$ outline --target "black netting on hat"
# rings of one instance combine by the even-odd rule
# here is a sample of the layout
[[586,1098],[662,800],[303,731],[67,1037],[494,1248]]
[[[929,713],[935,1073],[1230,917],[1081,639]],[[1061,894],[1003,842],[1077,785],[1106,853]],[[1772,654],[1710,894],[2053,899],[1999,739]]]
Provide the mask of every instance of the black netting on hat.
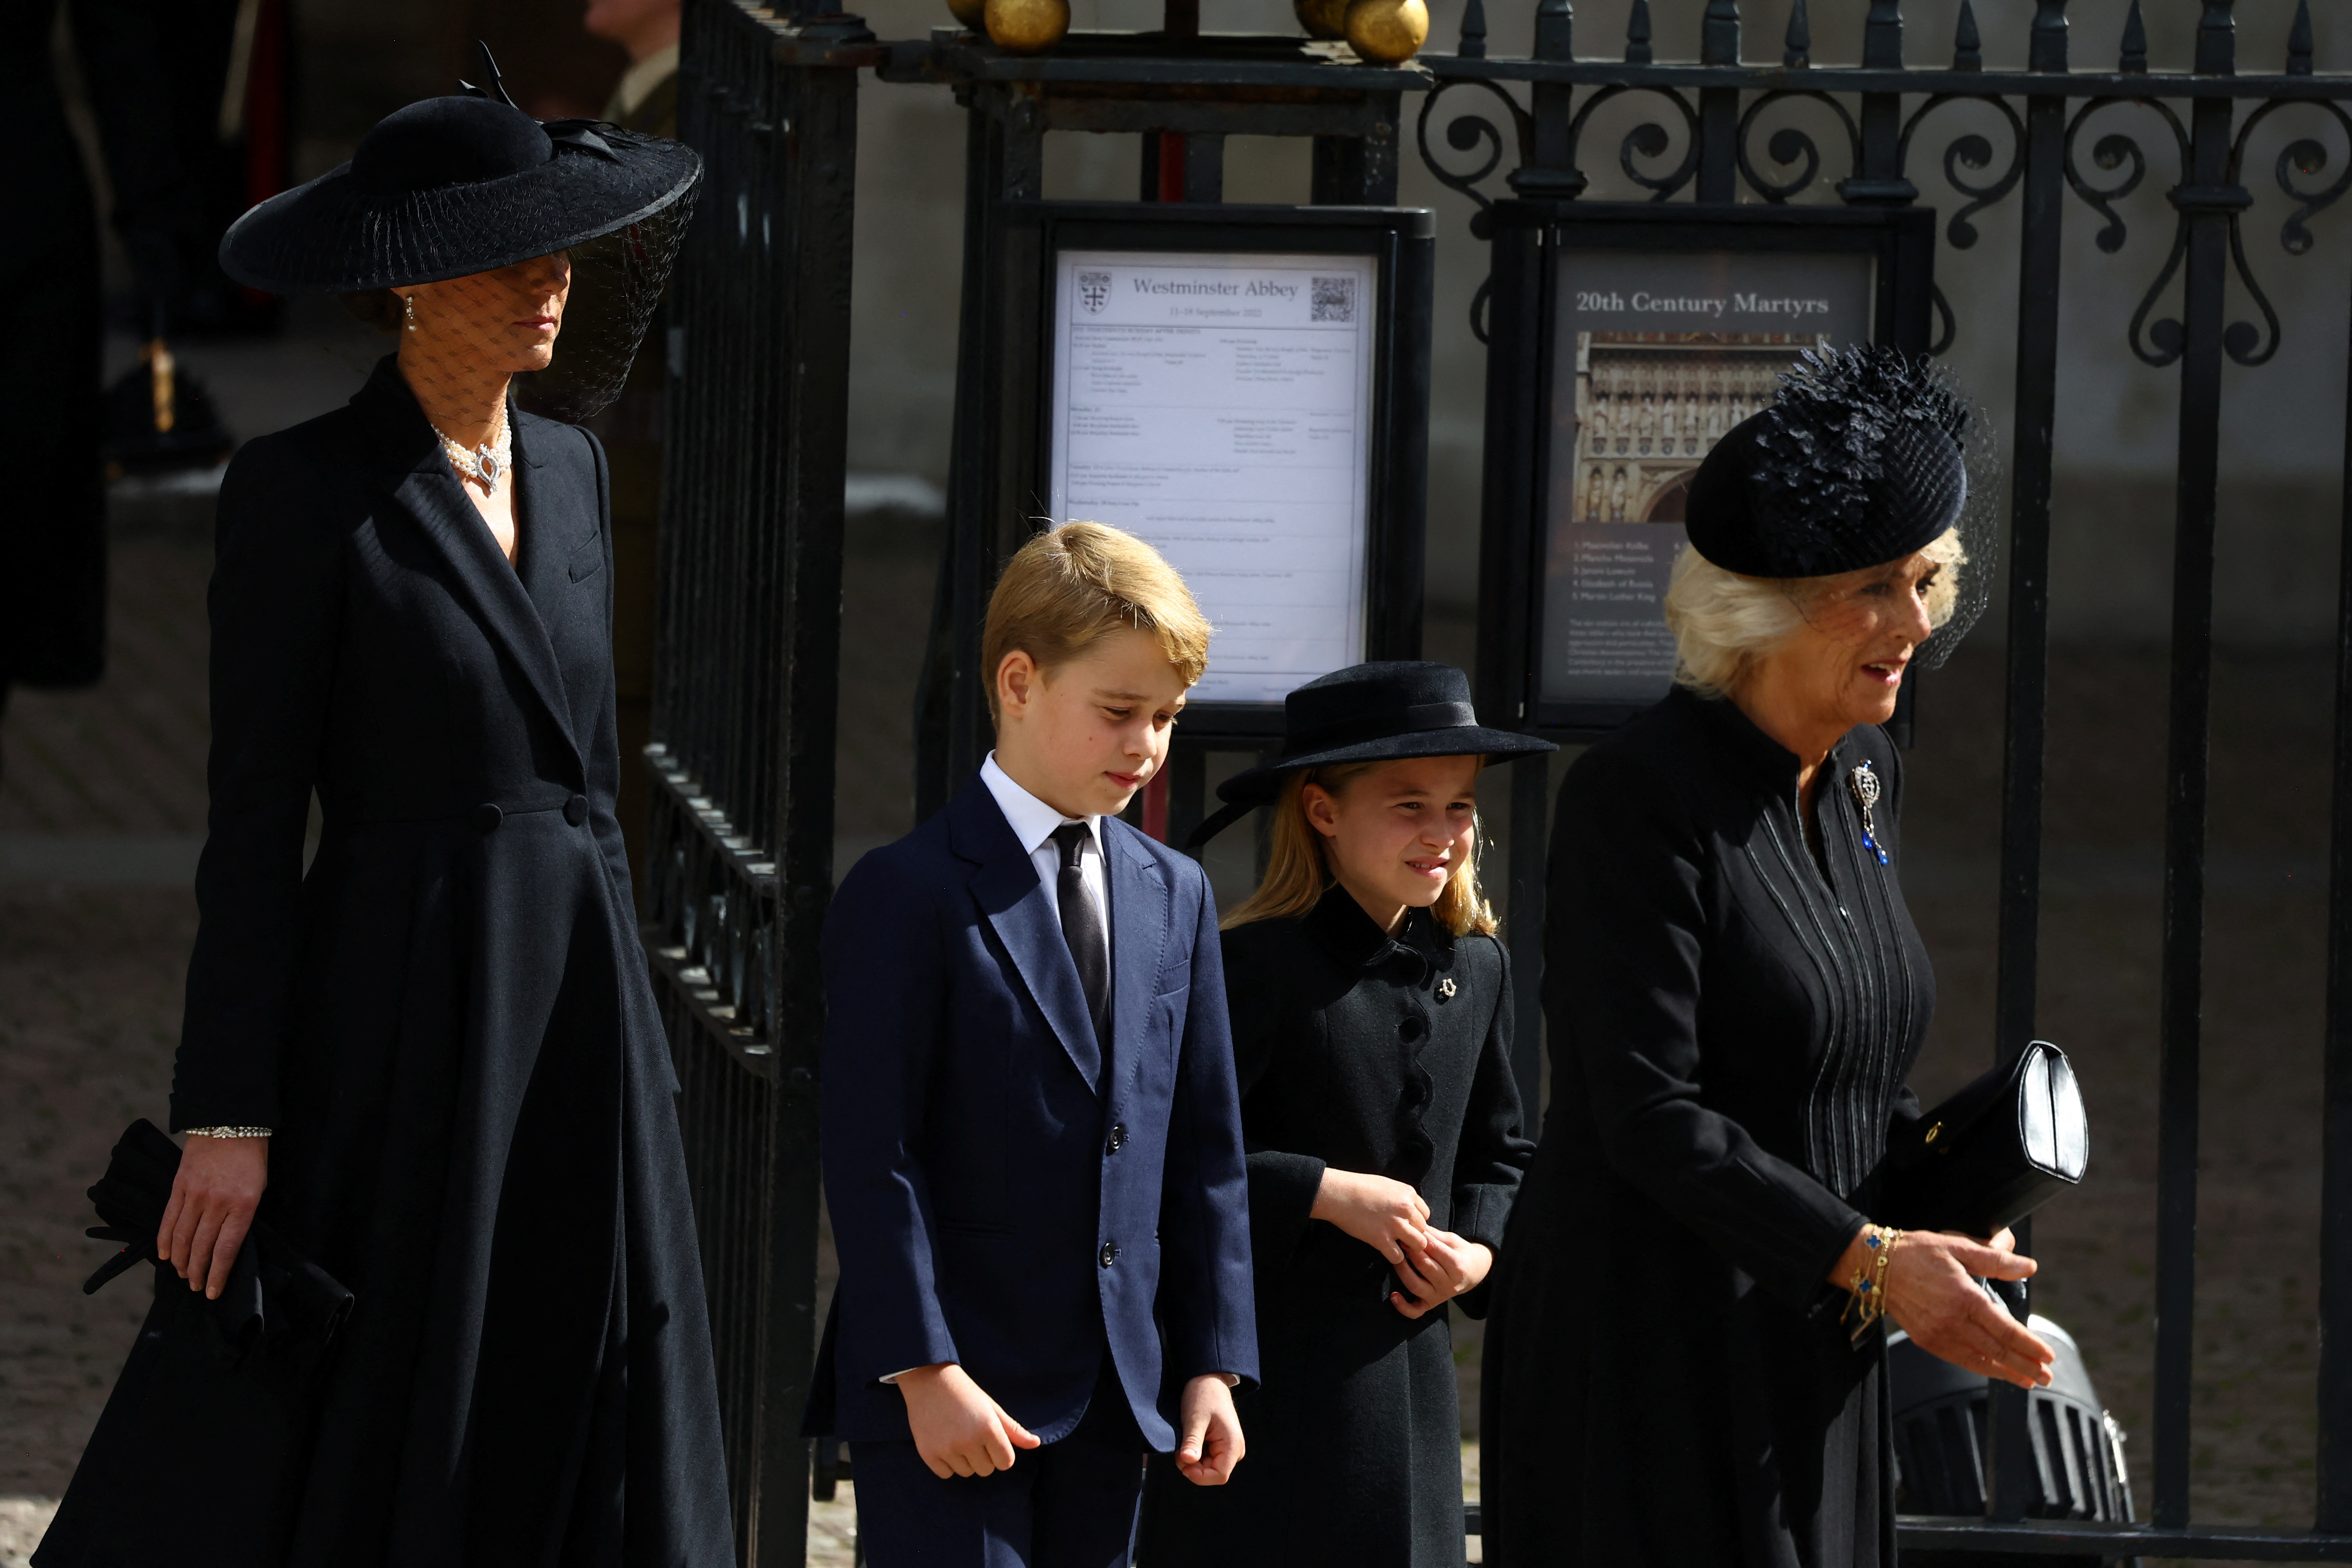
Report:
[[[1948,606],[1932,598],[1940,618],[1937,631],[1913,653],[1913,666],[1926,669],[1939,668],[1982,616],[1990,602],[1999,561],[2002,465],[1990,416],[1981,405],[1961,399],[1966,419],[1957,440],[1962,460],[1964,489],[1958,514],[1948,531],[1957,532],[1959,556],[1944,569],[1952,581]],[[1956,398],[1960,398],[1956,384],[1938,369]]]
[[570,295],[551,362],[545,369],[517,378],[517,396],[530,411],[572,423],[585,423],[608,408],[633,380],[631,372],[658,309],[670,271],[691,219],[695,194],[689,191],[662,210],[569,250],[572,270]]

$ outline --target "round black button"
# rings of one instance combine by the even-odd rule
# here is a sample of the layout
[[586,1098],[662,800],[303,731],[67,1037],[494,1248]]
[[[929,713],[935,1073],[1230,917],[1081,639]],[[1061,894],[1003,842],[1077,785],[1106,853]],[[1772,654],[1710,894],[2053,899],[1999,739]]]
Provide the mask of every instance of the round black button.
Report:
[[1113,1125],[1109,1131],[1108,1141],[1108,1148],[1110,1152],[1115,1153],[1123,1146],[1127,1137],[1127,1131],[1122,1123]]
[[496,831],[502,822],[504,814],[499,806],[493,803],[485,803],[476,808],[472,816],[473,824],[482,834],[488,834]]
[[589,805],[585,795],[574,795],[566,801],[563,807],[563,816],[570,825],[579,826],[585,822],[589,814]]
[[1409,1042],[1420,1039],[1428,1030],[1424,1021],[1417,1016],[1408,1016],[1402,1022],[1400,1027],[1401,1037]]
[[1112,1267],[1118,1256],[1118,1249],[1115,1243],[1106,1242],[1102,1247],[1098,1256],[1100,1266],[1105,1268]]

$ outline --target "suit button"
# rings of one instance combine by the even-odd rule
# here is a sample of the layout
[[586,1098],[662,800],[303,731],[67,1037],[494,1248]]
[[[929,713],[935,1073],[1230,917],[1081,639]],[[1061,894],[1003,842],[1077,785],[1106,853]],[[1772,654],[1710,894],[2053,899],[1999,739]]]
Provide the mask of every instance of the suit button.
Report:
[[1115,1243],[1107,1242],[1102,1245],[1098,1257],[1100,1266],[1105,1268],[1112,1268],[1118,1256],[1118,1249]]
[[496,831],[501,824],[504,815],[500,807],[493,803],[485,803],[476,808],[472,816],[472,822],[478,831],[486,835]]
[[1117,1123],[1110,1129],[1108,1140],[1108,1152],[1115,1153],[1123,1146],[1127,1137],[1127,1131],[1122,1123]]
[[1409,1015],[1401,1021],[1400,1031],[1401,1037],[1406,1043],[1420,1040],[1427,1032],[1427,1024],[1417,1016]]
[[585,822],[589,814],[589,803],[584,795],[575,795],[566,800],[563,808],[564,818],[571,826],[579,826]]

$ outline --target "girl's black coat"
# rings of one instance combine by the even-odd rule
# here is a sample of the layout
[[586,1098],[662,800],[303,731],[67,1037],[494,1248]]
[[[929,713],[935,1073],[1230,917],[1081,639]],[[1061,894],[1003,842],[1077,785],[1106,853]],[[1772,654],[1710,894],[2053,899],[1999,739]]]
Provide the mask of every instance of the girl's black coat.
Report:
[[[1452,937],[1420,910],[1393,942],[1338,887],[1305,919],[1256,921],[1225,932],[1223,944],[1248,1163],[1262,1387],[1238,1399],[1248,1454],[1226,1486],[1197,1489],[1158,1457],[1148,1487],[1139,1561],[1148,1565],[1346,1563],[1350,1568],[1428,1568],[1464,1562],[1459,1407],[1445,1310],[1408,1321],[1387,1301],[1394,1276],[1370,1247],[1309,1215],[1325,1168],[1383,1174],[1417,1187],[1435,1226],[1497,1248],[1528,1153],[1510,1062],[1509,973],[1502,947],[1490,936]],[[1457,1300],[1472,1317],[1484,1312],[1484,1287]]]
[[[1904,1084],[1934,1007],[1933,973],[1899,890],[1900,755],[1881,729],[1858,727],[1833,748],[1815,812],[1822,854],[1809,849],[1797,816],[1797,759],[1754,728],[1733,704],[1677,692],[1578,759],[1561,790],[1550,854],[1544,992],[1553,1068],[1550,1110],[1497,1272],[1484,1366],[1482,1465],[1488,1560],[1518,1568],[1893,1568],[1894,1477],[1880,1333],[1852,1345],[1828,1273],[1863,1221],[1891,1125],[1917,1111]],[[1848,779],[1866,761],[1882,783],[1874,825],[1889,866],[1869,850]]]
[[[520,563],[508,565],[390,359],[344,409],[244,447],[223,484],[213,585],[211,824],[196,881],[201,914],[173,1099],[173,1127],[246,1123],[274,1128],[263,1217],[355,1294],[354,1310],[317,1381],[219,1365],[176,1280],[160,1295],[40,1554],[40,1565],[562,1564],[722,1568],[733,1559],[708,1326],[666,1042],[638,945],[618,824],[604,464],[591,437],[529,416],[516,418]],[[304,823],[315,788],[324,827],[306,875]]]

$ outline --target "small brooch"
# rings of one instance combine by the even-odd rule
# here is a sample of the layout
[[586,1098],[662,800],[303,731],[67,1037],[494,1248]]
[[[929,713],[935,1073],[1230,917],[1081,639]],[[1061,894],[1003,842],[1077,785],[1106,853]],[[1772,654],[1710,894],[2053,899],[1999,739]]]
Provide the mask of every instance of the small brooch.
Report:
[[1850,771],[1849,788],[1862,816],[1863,843],[1874,853],[1880,866],[1889,865],[1889,857],[1875,839],[1874,809],[1881,795],[1881,785],[1871,761],[1865,760]]
[[1439,979],[1436,987],[1437,994],[1441,998],[1449,1000],[1455,994],[1457,988],[1456,983],[1450,975]]

